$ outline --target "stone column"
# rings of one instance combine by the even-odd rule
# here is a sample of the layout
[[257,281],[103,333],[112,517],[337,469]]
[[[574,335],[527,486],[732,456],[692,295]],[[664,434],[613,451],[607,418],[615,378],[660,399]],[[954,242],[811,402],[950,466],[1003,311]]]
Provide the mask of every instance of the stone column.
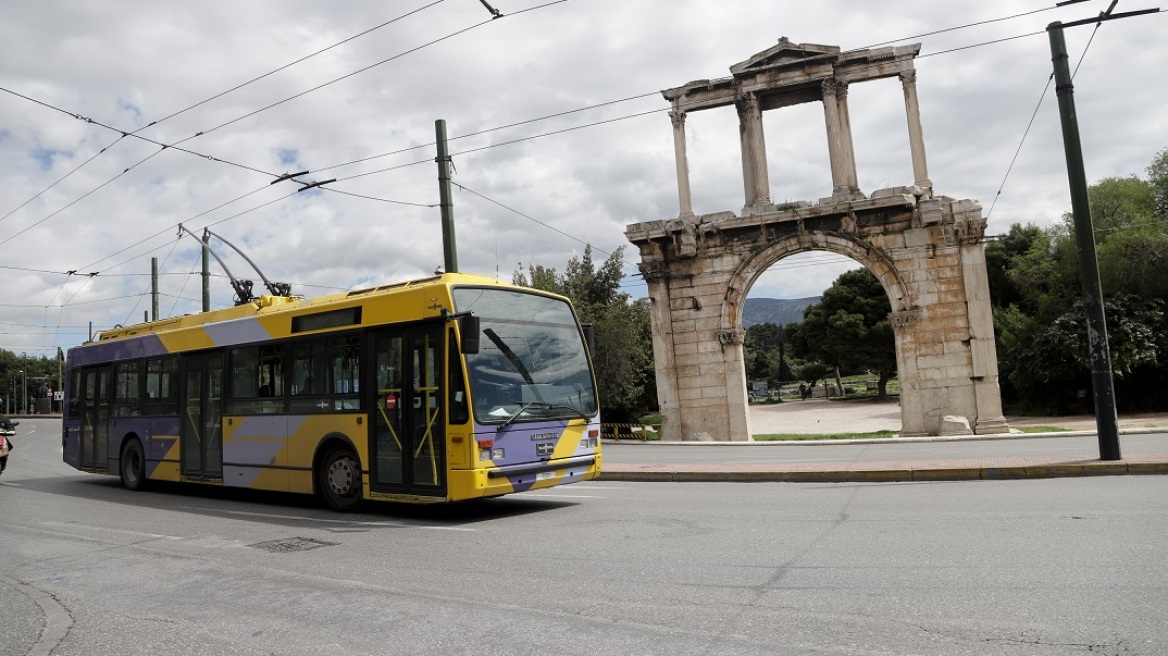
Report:
[[762,126],[761,108],[757,96],[751,93],[745,95],[735,102],[740,120],[740,133],[743,163],[743,170],[745,197],[745,207],[750,208],[770,203],[769,184],[764,136]]
[[688,166],[685,126],[686,113],[675,106],[670,115],[673,127],[674,145],[680,209],[679,216],[684,217],[693,216],[691,191]]
[[916,354],[916,331],[920,318],[920,313],[917,309],[890,313],[889,317],[893,328],[898,366],[898,376],[901,386],[900,399],[902,422],[901,437],[924,436],[929,434],[925,426],[925,413],[920,385],[919,369]]
[[954,222],[960,245],[961,270],[967,306],[972,367],[972,382],[977,413],[974,424],[974,431],[978,434],[1009,433],[1009,428],[1002,411],[993,321],[987,269],[985,263],[983,239],[987,220],[978,216],[970,220]]
[[906,112],[908,124],[908,131],[914,175],[914,184],[923,189],[932,189],[932,183],[928,177],[926,156],[916,88],[916,73],[915,69],[900,74],[905,100]]
[[858,185],[856,161],[854,152],[847,98],[848,84],[843,82],[838,82],[836,93],[844,156],[844,181],[853,197],[864,197]]
[[746,378],[743,350],[745,330],[719,330],[718,339],[722,347],[725,369],[727,428],[726,439],[730,441],[753,441],[749,407],[749,391]]
[[664,441],[678,441],[682,439],[682,424],[671,305],[670,280],[664,261],[643,261],[639,267],[647,284],[650,303],[651,332],[658,400],[662,421],[660,439]]
[[844,197],[849,190],[844,180],[845,159],[843,137],[843,128],[840,122],[837,94],[837,90],[839,83],[835,78],[827,78],[821,84],[824,110],[827,133],[827,141],[833,186],[833,197]]

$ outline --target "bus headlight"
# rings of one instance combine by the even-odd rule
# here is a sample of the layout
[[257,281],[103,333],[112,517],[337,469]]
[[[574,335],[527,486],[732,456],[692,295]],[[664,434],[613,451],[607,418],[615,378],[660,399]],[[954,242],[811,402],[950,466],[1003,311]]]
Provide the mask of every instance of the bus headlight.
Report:
[[505,452],[503,448],[494,448],[491,453],[491,458],[494,460],[502,460],[505,456]]
[[491,460],[491,449],[481,449],[480,452],[480,462],[486,462]]

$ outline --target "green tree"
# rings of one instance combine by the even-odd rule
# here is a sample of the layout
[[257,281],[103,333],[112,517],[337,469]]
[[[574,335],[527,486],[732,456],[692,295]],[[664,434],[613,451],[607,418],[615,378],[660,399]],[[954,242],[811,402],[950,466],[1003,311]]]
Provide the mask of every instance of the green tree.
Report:
[[820,302],[805,308],[804,321],[785,326],[785,335],[794,355],[823,363],[831,368],[838,369],[876,371],[879,377],[878,394],[881,399],[887,395],[887,383],[896,372],[895,340],[889,318],[890,306],[883,288],[878,279],[868,269],[857,269],[842,274],[824,293]]
[[624,247],[618,248],[598,266],[594,261],[591,246],[587,245],[582,256],[571,258],[562,274],[549,267],[532,263],[513,272],[513,283],[561,294],[571,299],[582,321],[594,325],[596,348],[592,355],[596,370],[602,411],[607,422],[627,423],[656,408],[656,393],[648,299],[632,299],[630,295],[620,291]]
[[997,307],[1021,306],[1026,298],[1024,291],[1015,282],[1011,273],[1015,260],[1028,253],[1036,241],[1045,238],[1042,228],[1032,225],[1013,224],[1006,235],[986,245],[985,255],[991,302]]
[[743,347],[746,375],[749,380],[765,380],[771,383],[776,383],[793,379],[789,367],[785,362],[785,358],[782,327],[773,323],[766,322],[751,325],[747,328]]
[[804,364],[799,371],[799,376],[800,380],[807,382],[812,388],[822,379],[830,374],[831,368],[821,362],[811,361]]
[[1161,220],[1168,219],[1168,148],[1159,152],[1147,169],[1148,180],[1153,192],[1154,215]]
[[13,413],[22,412],[27,406],[30,411],[36,411],[36,400],[45,397],[49,389],[58,390],[58,365],[56,357],[21,355],[0,348],[0,414],[10,409]]
[[[1076,240],[1071,215],[1064,215],[1064,221],[1046,229],[1012,227],[1006,238],[986,247],[1003,394],[1006,401],[1046,411],[1090,409],[1090,374]],[[1147,169],[1148,179],[1108,177],[1090,186],[1088,191],[1116,385],[1116,406],[1126,410],[1168,408],[1168,398],[1161,392],[1168,374],[1168,357],[1164,352],[1168,339],[1164,308],[1168,303],[1168,237],[1166,204],[1168,197],[1168,150],[1163,150]]]

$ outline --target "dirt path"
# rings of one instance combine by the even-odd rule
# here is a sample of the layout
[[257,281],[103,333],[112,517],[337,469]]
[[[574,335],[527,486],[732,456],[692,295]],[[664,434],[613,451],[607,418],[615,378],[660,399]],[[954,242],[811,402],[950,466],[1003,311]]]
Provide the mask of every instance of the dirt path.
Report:
[[[884,402],[866,401],[831,401],[823,399],[811,399],[804,401],[790,401],[778,404],[750,406],[752,434],[794,433],[804,434],[854,432],[864,433],[886,430],[899,431],[902,425],[900,404],[896,399]],[[1091,415],[1056,417],[1005,417],[1011,427],[1030,426],[1051,426],[1073,431],[1095,431],[1096,419]],[[1119,428],[1168,428],[1168,413],[1146,413],[1119,416]]]

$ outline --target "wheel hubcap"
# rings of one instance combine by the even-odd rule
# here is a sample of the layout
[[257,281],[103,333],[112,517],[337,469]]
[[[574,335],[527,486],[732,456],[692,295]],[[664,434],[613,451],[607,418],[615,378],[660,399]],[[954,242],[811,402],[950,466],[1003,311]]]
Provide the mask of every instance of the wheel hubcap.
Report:
[[333,493],[343,496],[348,495],[352,491],[354,484],[354,472],[351,460],[343,458],[333,462],[328,471],[327,482]]

